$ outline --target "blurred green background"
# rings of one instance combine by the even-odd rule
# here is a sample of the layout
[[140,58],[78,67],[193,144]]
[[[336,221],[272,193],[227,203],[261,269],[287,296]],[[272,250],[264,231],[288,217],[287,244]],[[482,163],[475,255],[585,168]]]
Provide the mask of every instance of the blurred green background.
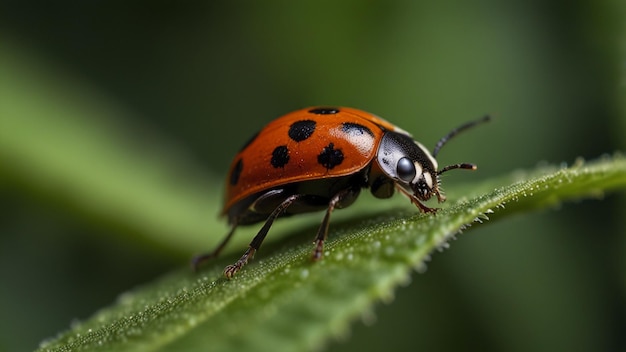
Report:
[[[378,114],[404,128],[429,147],[456,125],[490,112],[497,120],[449,143],[439,155],[440,164],[468,161],[479,164],[479,172],[448,174],[443,186],[473,182],[543,163],[572,163],[577,157],[592,158],[626,148],[624,5],[619,1],[457,1],[431,3],[403,1],[228,2],[182,3],[166,1],[109,4],[98,0],[71,5],[43,2],[2,2],[0,10],[0,351],[28,350],[113,301],[121,293],[181,266],[194,254],[210,248],[227,230],[218,217],[223,181],[230,159],[248,137],[270,120],[292,110],[311,105],[350,105]],[[415,274],[411,284],[399,290],[393,303],[376,306],[376,322],[371,327],[357,321],[349,338],[329,343],[329,350],[395,349],[570,350],[625,350],[626,304],[626,214],[623,194],[494,223],[460,236],[444,254],[435,254],[426,274]],[[230,250],[238,253],[255,229],[241,232]]]

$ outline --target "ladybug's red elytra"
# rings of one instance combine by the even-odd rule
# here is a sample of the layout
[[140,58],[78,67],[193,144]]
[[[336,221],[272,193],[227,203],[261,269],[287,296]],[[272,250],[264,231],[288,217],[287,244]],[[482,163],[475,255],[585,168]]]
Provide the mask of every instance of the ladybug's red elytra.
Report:
[[233,235],[237,226],[266,221],[240,259],[224,269],[224,275],[230,279],[243,267],[259,248],[276,218],[327,209],[315,239],[313,260],[321,260],[323,253],[323,244],[327,236],[330,215],[335,208],[345,208],[354,202],[363,188],[369,188],[376,198],[390,198],[396,189],[409,198],[422,212],[428,213],[438,210],[422,204],[435,195],[440,203],[446,200],[440,189],[439,175],[453,169],[477,169],[474,164],[464,163],[449,165],[439,170],[435,157],[442,146],[456,134],[478,124],[490,120],[489,116],[465,124],[455,129],[439,140],[431,154],[423,145],[413,139],[409,133],[372,114],[358,109],[343,107],[312,107],[289,113],[271,122],[249,140],[234,158],[228,175],[224,209],[221,214],[227,216],[231,229],[219,245],[211,252],[194,258],[192,264],[195,270],[203,262],[218,255]]

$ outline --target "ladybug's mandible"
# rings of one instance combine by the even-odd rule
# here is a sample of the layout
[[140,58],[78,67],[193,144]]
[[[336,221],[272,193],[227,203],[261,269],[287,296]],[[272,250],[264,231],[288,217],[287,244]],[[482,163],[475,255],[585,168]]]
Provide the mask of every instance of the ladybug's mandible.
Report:
[[489,116],[465,124],[455,129],[439,140],[431,154],[423,145],[413,139],[410,134],[379,117],[358,109],[342,107],[313,107],[292,112],[271,122],[247,142],[233,160],[228,176],[225,203],[222,215],[227,215],[231,229],[221,243],[210,253],[195,257],[192,263],[195,269],[207,259],[216,257],[230,240],[237,226],[265,222],[240,259],[224,269],[224,275],[230,279],[243,267],[259,248],[276,218],[301,213],[326,209],[326,213],[316,236],[313,259],[318,260],[322,258],[324,242],[327,236],[330,214],[334,209],[347,207],[355,201],[362,188],[369,188],[376,198],[390,198],[396,189],[405,195],[422,211],[426,213],[437,211],[421,203],[435,195],[440,203],[446,200],[439,187],[441,174],[452,169],[477,169],[474,164],[464,163],[449,165],[439,170],[435,157],[443,145],[456,134],[478,124],[490,120]]

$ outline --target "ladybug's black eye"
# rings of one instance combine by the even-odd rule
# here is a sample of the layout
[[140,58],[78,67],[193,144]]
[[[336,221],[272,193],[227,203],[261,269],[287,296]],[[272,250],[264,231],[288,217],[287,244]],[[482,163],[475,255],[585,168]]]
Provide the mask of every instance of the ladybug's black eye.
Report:
[[416,171],[414,163],[407,157],[403,157],[398,160],[396,168],[397,176],[402,180],[406,182],[410,182],[414,179],[416,175]]

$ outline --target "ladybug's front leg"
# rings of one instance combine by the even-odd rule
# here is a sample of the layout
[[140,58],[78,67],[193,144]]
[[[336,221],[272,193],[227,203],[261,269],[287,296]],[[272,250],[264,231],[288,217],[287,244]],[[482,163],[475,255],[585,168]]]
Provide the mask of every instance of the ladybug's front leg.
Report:
[[435,213],[440,209],[438,208],[432,208],[425,205],[418,199],[412,194],[406,191],[401,187],[396,187],[398,190],[409,198],[413,204],[417,206],[422,212],[427,213]]

